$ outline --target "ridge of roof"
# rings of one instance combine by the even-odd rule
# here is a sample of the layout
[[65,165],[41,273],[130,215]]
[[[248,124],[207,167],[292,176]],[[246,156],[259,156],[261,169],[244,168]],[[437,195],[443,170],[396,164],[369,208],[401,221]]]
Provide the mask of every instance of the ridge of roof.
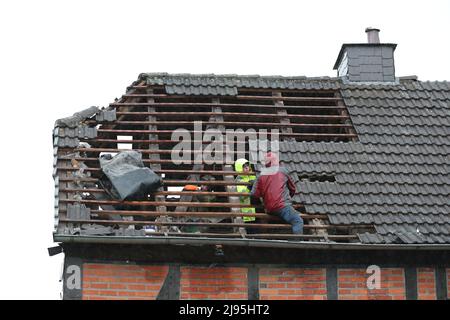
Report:
[[199,80],[204,79],[218,79],[229,80],[233,81],[246,80],[271,80],[294,81],[337,81],[341,82],[341,78],[337,77],[323,76],[316,77],[296,76],[268,75],[260,75],[256,74],[250,75],[226,74],[202,74],[180,73],[141,73],[139,76],[139,80],[157,79],[161,81],[173,79]]
[[310,89],[315,90],[338,90],[343,82],[340,78],[325,77],[285,76],[235,75],[237,74],[225,74],[221,75],[211,74],[194,74],[142,73],[134,84],[144,81],[148,85],[158,85],[165,86],[166,90],[169,94],[210,95],[225,95],[232,96],[237,95],[239,88],[250,88],[257,89],[261,88],[268,89],[268,88],[306,90]]
[[228,78],[252,78],[273,79],[296,80],[340,80],[340,77],[321,76],[317,77],[297,76],[268,75],[248,74],[218,74],[212,73],[206,74],[184,73],[176,73],[158,72],[141,73],[138,78],[155,77],[192,77],[196,78],[203,77]]
[[[138,78],[138,81],[145,81],[149,84],[172,85],[203,86],[220,86],[224,87],[228,86],[247,87],[249,86],[254,87],[259,84],[270,84],[274,81],[289,82],[297,82],[301,83],[310,82],[323,82],[351,86],[356,85],[362,87],[366,86],[368,87],[387,86],[387,84],[381,82],[371,83],[344,83],[342,77],[318,76],[313,77],[301,76],[263,75],[253,74],[242,75],[236,74],[216,74],[212,73],[208,74],[182,73],[151,72],[149,73],[141,73]],[[394,85],[390,83],[389,87],[393,87],[407,83],[428,84],[442,85],[439,89],[450,88],[450,82],[445,80],[428,80],[422,81],[415,75],[408,76],[402,76],[398,77],[398,82]],[[278,86],[282,83],[273,83],[274,85]]]

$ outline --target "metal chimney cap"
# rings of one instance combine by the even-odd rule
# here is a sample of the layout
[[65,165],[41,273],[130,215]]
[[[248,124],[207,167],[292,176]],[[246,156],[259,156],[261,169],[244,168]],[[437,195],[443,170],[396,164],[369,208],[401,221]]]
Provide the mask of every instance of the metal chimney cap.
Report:
[[380,29],[377,28],[367,27],[365,30],[366,33],[369,32],[373,31],[380,32]]
[[380,29],[369,27],[364,31],[367,33],[368,44],[378,44],[380,43],[379,34]]

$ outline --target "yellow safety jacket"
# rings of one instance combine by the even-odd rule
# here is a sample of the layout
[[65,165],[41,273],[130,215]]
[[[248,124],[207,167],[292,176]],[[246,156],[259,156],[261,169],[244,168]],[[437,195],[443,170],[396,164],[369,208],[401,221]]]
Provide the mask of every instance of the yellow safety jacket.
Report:
[[[236,177],[236,182],[247,182],[256,180],[256,176],[252,175],[241,175]],[[249,161],[245,159],[238,159],[235,163],[235,172],[243,172],[243,165]],[[237,185],[237,192],[250,193],[251,189],[245,185]],[[248,196],[240,196],[240,203],[251,206],[251,198]],[[246,213],[255,214],[256,212],[255,208],[250,208],[252,207],[246,208],[244,207],[240,209],[242,213]],[[255,216],[244,216],[243,219],[244,222],[250,222],[255,221]]]

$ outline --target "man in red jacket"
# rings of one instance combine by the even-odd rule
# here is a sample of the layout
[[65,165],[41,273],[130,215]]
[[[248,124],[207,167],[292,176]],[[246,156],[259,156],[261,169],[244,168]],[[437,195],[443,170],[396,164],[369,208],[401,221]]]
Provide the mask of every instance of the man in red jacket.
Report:
[[279,166],[279,160],[276,154],[272,152],[266,153],[265,162],[265,168],[263,168],[260,175],[257,179],[252,188],[251,193],[252,196],[258,198],[263,198],[265,208],[269,214],[277,215],[292,225],[292,232],[295,234],[303,234],[303,220],[298,212],[292,206],[292,198],[296,192],[296,188],[286,169]]

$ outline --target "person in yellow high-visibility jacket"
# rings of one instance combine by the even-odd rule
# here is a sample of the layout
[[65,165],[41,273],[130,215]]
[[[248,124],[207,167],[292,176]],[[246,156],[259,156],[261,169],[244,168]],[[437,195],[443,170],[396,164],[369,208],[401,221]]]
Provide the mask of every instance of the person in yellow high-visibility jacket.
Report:
[[[242,158],[237,160],[236,160],[234,165],[235,167],[235,171],[238,172],[248,173],[252,173],[252,169],[248,160]],[[249,174],[250,175],[239,175],[235,178],[237,182],[254,182],[257,176]],[[237,185],[237,192],[250,193],[252,186],[242,185]],[[251,200],[250,196],[240,196],[240,203],[251,206]],[[244,213],[255,214],[256,212],[255,208],[241,208],[241,212]],[[254,222],[256,217],[252,216],[244,216],[243,219],[244,222]]]

